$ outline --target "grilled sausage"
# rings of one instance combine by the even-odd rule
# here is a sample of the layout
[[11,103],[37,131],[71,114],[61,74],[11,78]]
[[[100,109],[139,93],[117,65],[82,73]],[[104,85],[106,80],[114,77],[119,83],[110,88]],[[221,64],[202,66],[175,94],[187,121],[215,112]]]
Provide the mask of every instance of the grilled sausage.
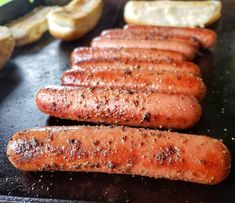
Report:
[[66,119],[96,123],[116,124],[129,126],[150,127],[154,128],[159,127],[181,129],[189,128],[195,125],[200,118],[201,114],[201,109],[200,105],[196,99],[190,96],[173,94],[150,93],[119,90],[101,89],[97,88],[59,87],[48,87],[40,89],[36,97],[36,103],[38,107],[43,113],[56,117]]
[[164,93],[177,93],[189,95],[192,95],[198,99],[201,100],[205,94],[206,88],[201,78],[190,75],[179,74],[163,72],[159,73],[155,71],[150,71],[132,70],[134,71],[126,70],[114,70],[110,71],[88,72],[81,72],[77,70],[69,70],[64,72],[61,81],[62,85],[89,87],[112,88],[141,91],[148,91]]
[[74,64],[72,64],[72,69],[76,69],[77,70],[87,72],[85,71],[92,72],[102,71],[119,70],[126,70],[126,71],[130,70],[130,71],[134,70],[149,71],[149,70],[159,72],[169,72],[185,74],[191,74],[197,76],[201,76],[200,69],[196,64],[189,62],[171,62],[171,63],[164,61],[153,62],[145,61],[137,61],[121,60],[117,61],[109,60],[89,60],[91,61],[86,61]]
[[16,133],[10,140],[7,147],[7,154],[10,161],[16,168],[25,171],[53,171],[96,172],[139,175],[157,178],[165,178],[173,180],[180,180],[212,185],[219,183],[227,177],[230,171],[231,161],[230,153],[228,149],[221,141],[205,136],[201,136],[153,130],[137,129],[125,127],[83,126],[74,126],[72,127],[48,127],[28,130]]
[[72,52],[71,59],[71,64],[78,64],[76,63],[92,60],[113,60],[120,61],[118,60],[150,61],[152,62],[157,61],[166,61],[170,62],[175,61],[182,61],[186,60],[185,56],[177,52],[160,50],[154,49],[131,48],[99,48],[94,48],[87,47],[83,48],[77,48]]
[[191,37],[173,36],[167,36],[157,35],[153,32],[141,32],[137,30],[132,29],[128,30],[118,29],[112,29],[110,30],[106,30],[102,31],[101,36],[103,37],[107,37],[113,39],[130,39],[149,40],[168,40],[186,43],[197,48],[199,47],[199,42],[193,38]]
[[141,32],[151,32],[157,34],[155,35],[170,36],[174,36],[191,37],[197,40],[203,48],[209,48],[213,46],[215,44],[217,37],[216,33],[213,30],[201,28],[178,27],[158,26],[154,26],[134,25],[127,25],[123,27],[125,28],[123,29],[131,30],[135,30]]
[[91,45],[92,47],[105,48],[145,48],[145,49],[149,48],[153,48],[161,50],[172,51],[178,52],[182,54],[187,57],[188,60],[192,60],[194,58],[197,51],[197,48],[188,44],[181,42],[174,41],[170,40],[149,40],[129,39],[115,39],[104,37],[97,37],[92,40]]

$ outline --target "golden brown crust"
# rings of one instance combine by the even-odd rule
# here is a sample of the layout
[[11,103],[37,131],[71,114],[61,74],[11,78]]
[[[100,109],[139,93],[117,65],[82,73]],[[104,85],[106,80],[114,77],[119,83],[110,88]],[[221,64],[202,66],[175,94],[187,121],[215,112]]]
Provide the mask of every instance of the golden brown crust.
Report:
[[75,126],[71,127],[51,127],[34,129],[16,133],[8,143],[7,152],[10,161],[16,168],[26,171],[40,171],[44,170],[49,171],[76,171],[113,173],[124,174],[129,174],[168,179],[189,181],[204,184],[217,184],[224,180],[229,174],[231,165],[231,158],[230,153],[226,146],[218,140],[205,136],[200,136],[168,132],[164,132],[153,130],[137,129],[125,127],[111,127],[97,126],[93,127],[87,126]]
[[[72,30],[68,32],[64,33],[59,31],[55,29],[50,29],[49,31],[51,35],[55,37],[56,38],[60,39],[64,41],[70,41],[75,40],[83,36],[84,34],[85,33],[81,33],[80,30]],[[62,27],[61,29],[63,29]]]

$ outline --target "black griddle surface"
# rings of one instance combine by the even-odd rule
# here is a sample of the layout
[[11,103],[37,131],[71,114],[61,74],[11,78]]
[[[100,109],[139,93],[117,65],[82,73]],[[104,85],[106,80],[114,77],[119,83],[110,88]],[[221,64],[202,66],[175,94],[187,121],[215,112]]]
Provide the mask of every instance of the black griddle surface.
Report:
[[[80,123],[51,118],[39,112],[35,104],[35,95],[40,88],[47,85],[60,84],[60,78],[63,71],[69,69],[69,59],[71,51],[76,47],[89,45],[90,40],[97,35],[104,29],[123,26],[122,8],[126,0],[105,0],[105,11],[101,21],[95,30],[82,39],[74,42],[62,42],[52,38],[49,34],[45,34],[39,42],[25,47],[16,49],[12,58],[5,68],[0,73],[0,202],[10,201],[47,202],[65,202],[60,200],[103,201],[129,202],[235,202],[235,172],[233,168],[229,177],[223,183],[213,186],[209,186],[183,182],[179,181],[159,180],[144,177],[123,175],[113,175],[93,173],[44,172],[38,173],[27,173],[16,170],[9,162],[6,155],[6,148],[8,140],[15,132],[30,128],[48,125],[76,125]],[[218,44],[209,51],[201,51],[195,61],[200,65],[207,88],[207,94],[202,103],[203,113],[201,121],[187,133],[207,134],[224,141],[231,151],[234,159],[235,155],[235,56],[235,0],[223,0],[223,14],[221,20],[213,27],[218,34]],[[118,18],[116,15],[119,10]]]

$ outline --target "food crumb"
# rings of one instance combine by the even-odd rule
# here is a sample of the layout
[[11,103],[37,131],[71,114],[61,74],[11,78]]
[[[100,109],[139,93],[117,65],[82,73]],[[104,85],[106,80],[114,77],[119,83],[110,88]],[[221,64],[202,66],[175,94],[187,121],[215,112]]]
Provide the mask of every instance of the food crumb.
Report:
[[224,114],[224,108],[221,108],[221,114]]

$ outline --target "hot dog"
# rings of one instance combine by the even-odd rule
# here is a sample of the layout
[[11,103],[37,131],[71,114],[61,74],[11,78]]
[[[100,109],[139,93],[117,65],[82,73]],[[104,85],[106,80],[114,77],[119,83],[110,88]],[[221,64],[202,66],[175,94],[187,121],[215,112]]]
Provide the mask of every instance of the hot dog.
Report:
[[97,88],[59,87],[47,87],[41,89],[36,96],[36,103],[38,107],[43,113],[56,117],[66,119],[96,123],[116,124],[129,126],[150,127],[154,128],[159,127],[181,129],[189,128],[195,125],[200,118],[201,112],[201,108],[199,103],[194,97],[183,95],[139,92],[120,90],[101,89]]
[[141,32],[137,30],[132,29],[128,30],[118,29],[109,29],[111,30],[106,30],[102,31],[101,36],[113,39],[130,39],[149,40],[168,40],[186,43],[197,48],[199,47],[199,42],[193,38],[192,37],[174,36],[167,36],[157,35],[153,32]]
[[115,39],[104,37],[97,37],[92,40],[91,45],[92,47],[105,48],[145,48],[145,49],[149,48],[153,48],[161,50],[166,50],[178,52],[184,55],[188,60],[192,60],[194,58],[197,51],[197,48],[186,43],[176,41],[168,40],[143,40],[131,38],[132,39]]
[[74,64],[72,64],[72,69],[76,69],[77,70],[87,72],[85,71],[92,72],[102,71],[119,70],[126,70],[126,71],[130,70],[130,71],[134,70],[149,71],[149,70],[159,72],[169,72],[187,74],[191,74],[197,76],[201,76],[200,69],[196,64],[189,62],[171,62],[171,63],[164,61],[153,62],[145,61],[137,61],[121,60],[117,61],[109,60],[89,60],[91,61],[86,61]]
[[72,127],[50,127],[28,130],[16,133],[10,140],[7,147],[7,154],[10,161],[16,168],[25,171],[75,171],[112,173],[121,174],[129,174],[145,176],[156,178],[165,178],[173,180],[180,180],[212,185],[219,183],[227,177],[230,171],[231,161],[230,153],[226,146],[218,140],[205,136],[200,136],[153,130],[137,129],[125,127],[83,126],[74,126]]
[[215,44],[217,37],[216,33],[212,30],[208,29],[197,28],[179,27],[156,26],[133,25],[132,25],[128,25],[124,26],[124,29],[129,30],[134,30],[142,32],[151,32],[157,34],[155,35],[170,36],[177,36],[188,37],[192,37],[197,40],[203,48],[209,48],[213,46]]
[[131,48],[99,48],[94,48],[87,47],[83,48],[77,48],[72,52],[71,59],[71,64],[78,64],[76,63],[92,60],[113,60],[117,61],[121,60],[148,61],[154,62],[159,61],[166,61],[170,62],[175,61],[182,61],[186,60],[186,57],[181,54],[177,52],[170,51],[166,51],[154,49]]
[[198,99],[201,100],[205,94],[206,88],[201,78],[190,75],[170,73],[164,72],[159,73],[155,71],[150,71],[132,70],[134,71],[126,70],[114,70],[110,71],[88,72],[89,71],[83,72],[76,70],[69,70],[64,72],[61,81],[62,85],[76,86],[87,87],[112,88],[141,91],[148,91],[164,93],[177,93],[189,95],[192,95]]

